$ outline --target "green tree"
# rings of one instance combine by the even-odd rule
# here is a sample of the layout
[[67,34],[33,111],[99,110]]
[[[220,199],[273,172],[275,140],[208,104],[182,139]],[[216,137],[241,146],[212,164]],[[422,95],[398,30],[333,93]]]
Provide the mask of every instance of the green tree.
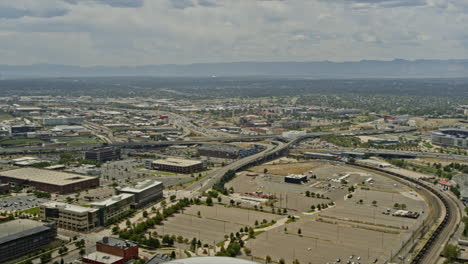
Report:
[[450,262],[452,262],[459,258],[461,252],[460,248],[456,245],[451,244],[447,244],[443,250],[442,255],[446,257]]
[[209,206],[213,206],[213,202],[211,197],[208,197],[206,200],[206,204]]

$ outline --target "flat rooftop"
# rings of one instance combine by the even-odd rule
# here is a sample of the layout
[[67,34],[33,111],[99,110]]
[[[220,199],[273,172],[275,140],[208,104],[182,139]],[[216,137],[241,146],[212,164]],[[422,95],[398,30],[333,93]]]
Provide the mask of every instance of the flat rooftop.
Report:
[[127,248],[137,246],[137,244],[133,243],[133,242],[118,238],[112,237],[103,237],[103,239],[98,241],[100,243],[115,247],[123,248]]
[[23,237],[26,237],[49,229],[51,228],[44,225],[44,224],[36,221],[25,219],[19,219],[0,224],[0,244],[1,244],[13,241]]
[[155,160],[154,159],[153,164],[158,164],[172,166],[187,167],[200,164],[202,163],[201,161],[197,160],[179,159],[175,158],[169,158],[165,159],[161,159]]
[[66,185],[94,179],[95,177],[86,176],[77,174],[48,170],[33,168],[22,168],[18,169],[10,170],[0,172],[0,176],[9,177],[22,180],[26,180],[48,184],[55,185]]
[[43,226],[43,223],[40,222],[27,219],[17,219],[19,220],[14,220],[10,221],[0,224],[0,238],[10,235],[14,234],[31,229],[36,227]]
[[85,259],[92,260],[101,263],[110,264],[115,263],[123,259],[122,257],[105,253],[97,251],[96,251],[92,253],[91,253],[86,256],[84,256]]
[[134,196],[133,194],[123,193],[122,194],[116,195],[113,196],[107,199],[100,201],[91,203],[92,206],[99,206],[97,207],[105,206],[109,206],[114,204],[118,202],[129,198]]
[[159,185],[162,185],[163,183],[159,181],[151,180],[147,180],[140,182],[132,186],[124,187],[118,189],[119,191],[133,193],[138,193],[142,192]]
[[83,206],[69,204],[61,202],[48,202],[43,204],[42,203],[41,207],[53,208],[57,208],[69,211],[80,213],[89,212],[94,212],[99,210],[96,208],[83,207]]

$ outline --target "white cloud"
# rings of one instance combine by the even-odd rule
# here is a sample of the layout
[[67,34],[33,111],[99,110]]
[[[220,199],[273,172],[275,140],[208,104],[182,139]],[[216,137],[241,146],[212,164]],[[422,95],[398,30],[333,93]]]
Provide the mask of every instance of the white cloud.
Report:
[[[57,63],[87,65],[122,65],[237,61],[292,61],[383,59],[404,58],[465,58],[468,53],[466,26],[468,22],[468,4],[463,0],[416,0],[409,6],[408,1],[392,0],[307,0],[272,1],[216,0],[143,0],[139,1],[121,0],[116,1],[98,0],[41,0],[39,5],[37,0],[0,0],[0,48],[1,64]],[[27,10],[27,15],[8,13],[8,8],[15,10]],[[67,10],[61,13],[52,10]]]

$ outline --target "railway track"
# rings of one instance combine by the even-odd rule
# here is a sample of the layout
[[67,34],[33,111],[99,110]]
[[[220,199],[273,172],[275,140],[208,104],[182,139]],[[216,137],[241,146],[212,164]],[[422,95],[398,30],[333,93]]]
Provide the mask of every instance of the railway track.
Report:
[[415,184],[424,188],[436,196],[442,203],[445,208],[445,214],[442,221],[438,225],[436,229],[427,240],[424,245],[411,262],[413,264],[419,264],[436,263],[443,246],[446,244],[452,234],[454,233],[458,223],[457,221],[458,217],[458,207],[455,201],[447,194],[439,190],[438,190],[427,184],[410,177],[405,176],[394,172],[387,171],[382,169],[360,164],[349,163],[347,164],[351,165],[377,171],[394,176]]

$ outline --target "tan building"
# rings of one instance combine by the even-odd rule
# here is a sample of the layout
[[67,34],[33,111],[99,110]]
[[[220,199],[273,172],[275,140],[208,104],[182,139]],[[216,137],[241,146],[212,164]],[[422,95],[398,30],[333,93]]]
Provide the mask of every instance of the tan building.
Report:
[[56,223],[58,228],[61,228],[80,232],[92,230],[97,226],[99,226],[99,219],[98,215],[99,209],[95,208],[91,208],[74,205],[69,204],[60,202],[48,202],[50,203],[45,203],[40,206],[40,219],[43,221],[52,221]]
[[99,178],[95,177],[86,176],[78,174],[34,168],[22,168],[18,169],[10,170],[0,172],[0,181],[3,183],[8,183],[16,185],[30,186],[35,188],[38,190],[54,193],[62,193],[60,194],[77,192],[88,189],[98,187],[99,185]]

